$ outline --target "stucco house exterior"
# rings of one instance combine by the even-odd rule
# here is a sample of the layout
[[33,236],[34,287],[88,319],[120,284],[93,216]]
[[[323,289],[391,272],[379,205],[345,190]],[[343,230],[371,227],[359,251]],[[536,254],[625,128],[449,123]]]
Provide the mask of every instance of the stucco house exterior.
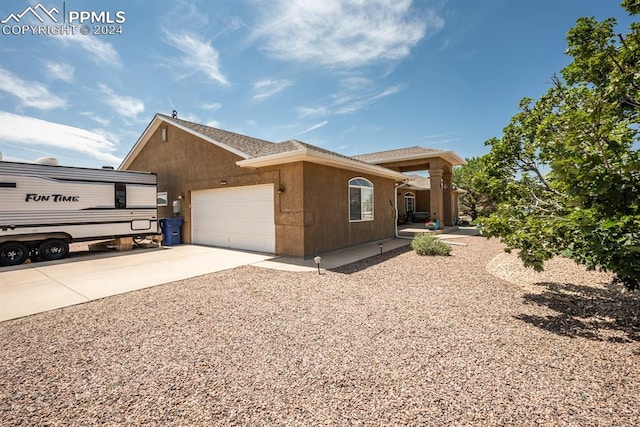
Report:
[[[159,206],[159,217],[173,217],[172,201],[177,201],[177,208],[184,221],[181,230],[182,242],[306,257],[337,249],[393,237],[397,227],[396,205],[401,214],[405,211],[405,194],[414,191],[416,210],[423,210],[446,224],[452,224],[457,212],[457,198],[451,183],[451,167],[457,164],[464,164],[464,160],[453,152],[428,149],[420,147],[349,157],[295,140],[276,143],[234,133],[157,113],[119,167],[123,170],[143,170],[156,173],[158,178],[158,191],[166,194],[167,206]],[[430,178],[413,179],[402,172],[430,171]]]

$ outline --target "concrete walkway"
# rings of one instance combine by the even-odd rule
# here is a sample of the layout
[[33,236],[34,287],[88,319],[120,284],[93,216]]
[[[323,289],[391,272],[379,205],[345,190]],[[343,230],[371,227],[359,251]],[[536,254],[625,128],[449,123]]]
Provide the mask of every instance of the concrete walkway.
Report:
[[[273,255],[194,245],[181,245],[123,253],[99,254],[57,261],[28,264],[0,269],[0,321],[4,321],[119,294],[246,265],[290,271],[317,271],[313,258],[277,257]],[[409,244],[409,239],[391,239],[347,249],[321,254],[320,269],[331,269],[385,252]]]

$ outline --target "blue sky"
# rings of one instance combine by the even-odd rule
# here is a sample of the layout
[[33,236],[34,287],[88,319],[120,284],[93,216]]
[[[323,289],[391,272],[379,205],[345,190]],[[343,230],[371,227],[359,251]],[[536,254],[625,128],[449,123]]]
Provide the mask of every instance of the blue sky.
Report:
[[[32,13],[8,20],[38,2],[8,1],[0,2],[0,21],[7,20],[0,35],[0,149],[5,160],[30,161],[47,156],[57,157],[61,164],[90,167],[119,164],[156,113],[179,112],[177,117],[276,142],[295,138],[348,156],[417,145],[455,151],[465,158],[486,153],[485,140],[500,135],[524,96],[536,98],[548,90],[551,76],[570,62],[564,54],[566,33],[580,16],[616,17],[624,33],[631,20],[615,0],[548,0],[526,1],[500,0],[359,0],[113,1],[43,0],[40,4],[60,22],[71,18],[70,12],[108,12],[110,21],[125,21],[114,25],[85,21],[91,31],[121,29],[123,34],[81,35],[78,21],[75,35],[11,34],[22,31],[20,26],[41,24]],[[41,13],[45,25],[54,23]]]

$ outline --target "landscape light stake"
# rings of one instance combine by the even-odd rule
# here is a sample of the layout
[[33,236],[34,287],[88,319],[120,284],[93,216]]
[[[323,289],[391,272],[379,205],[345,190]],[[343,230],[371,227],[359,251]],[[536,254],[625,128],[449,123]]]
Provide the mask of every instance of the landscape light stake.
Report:
[[316,256],[314,259],[314,261],[316,264],[318,269],[318,273],[321,274],[320,271],[320,266],[321,258],[320,256]]
[[380,255],[384,254],[383,253],[383,243],[379,243],[378,246],[379,244],[380,251]]

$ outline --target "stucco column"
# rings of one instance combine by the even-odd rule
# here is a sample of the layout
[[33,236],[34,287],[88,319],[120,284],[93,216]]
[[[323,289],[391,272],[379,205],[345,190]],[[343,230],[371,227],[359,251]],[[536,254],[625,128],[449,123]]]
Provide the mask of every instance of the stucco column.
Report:
[[442,177],[443,179],[442,169],[429,169],[430,181],[430,220],[438,220],[441,224],[443,221],[443,191],[441,187]]
[[446,172],[442,174],[443,190],[443,218],[444,224],[449,226],[453,225],[453,199],[452,172]]
[[459,195],[457,192],[453,192],[452,197],[453,214],[454,218],[458,218],[458,224],[459,222]]

